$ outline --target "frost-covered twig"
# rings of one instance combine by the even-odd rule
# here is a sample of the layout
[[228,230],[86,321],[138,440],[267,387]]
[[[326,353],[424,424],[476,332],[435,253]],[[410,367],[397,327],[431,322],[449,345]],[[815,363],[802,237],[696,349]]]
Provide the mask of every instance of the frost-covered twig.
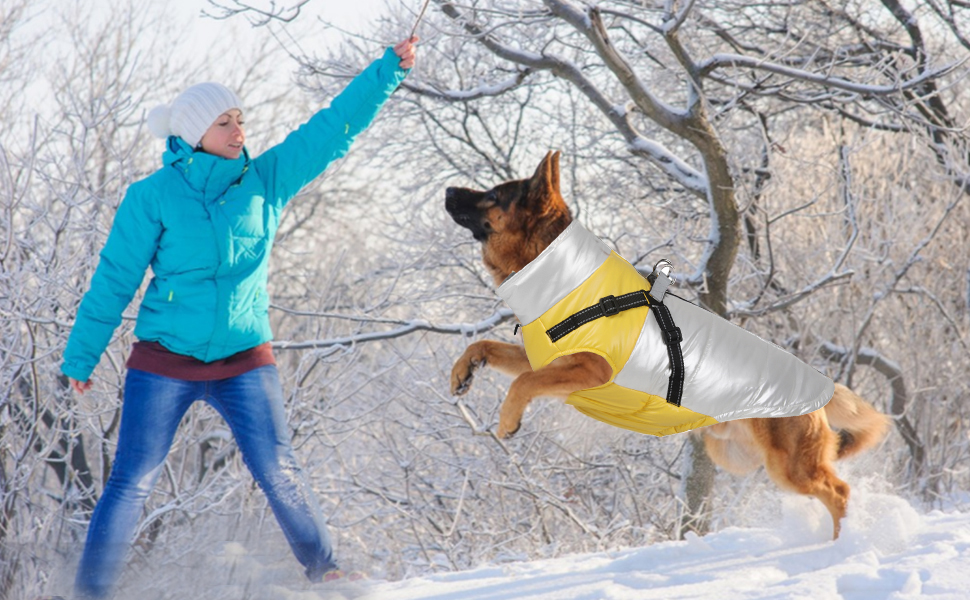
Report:
[[414,320],[408,321],[402,326],[388,331],[363,333],[349,336],[320,340],[298,341],[273,341],[273,348],[279,350],[296,350],[350,347],[362,343],[396,338],[421,331],[443,334],[461,335],[465,337],[472,337],[491,330],[500,324],[510,320],[514,316],[511,310],[504,308],[498,310],[489,317],[474,324],[464,323],[458,324],[436,325],[424,320]]
[[520,86],[534,70],[528,68],[521,68],[516,75],[499,82],[488,84],[483,84],[476,87],[464,90],[441,90],[428,84],[419,81],[413,82],[405,80],[401,87],[420,95],[450,102],[466,102],[483,98],[499,96]]
[[246,14],[254,26],[264,26],[275,20],[287,23],[291,22],[300,16],[302,9],[311,0],[296,0],[292,6],[278,6],[276,0],[270,0],[269,9],[263,9],[239,0],[208,0],[209,5],[220,12],[211,13],[203,9],[202,13],[206,16],[220,20],[228,19],[240,14]]
[[718,53],[701,64],[700,68],[705,75],[719,68],[726,67],[741,67],[767,71],[800,80],[825,86],[832,87],[863,95],[872,96],[895,94],[924,85],[928,81],[935,80],[955,70],[965,63],[966,59],[961,60],[936,69],[927,71],[912,79],[898,82],[891,85],[862,84],[834,76],[797,69],[760,59],[736,54]]
[[851,277],[856,273],[850,270],[838,273],[831,271],[813,282],[808,284],[801,289],[761,309],[754,309],[742,307],[733,309],[728,313],[728,317],[758,317],[789,308],[823,288]]
[[[632,152],[649,159],[688,190],[701,197],[706,197],[708,185],[705,177],[662,145],[648,139],[634,127],[625,108],[619,107],[606,96],[586,75],[580,67],[573,62],[544,50],[541,54],[513,47],[500,41],[478,25],[468,20],[453,5],[445,4],[442,11],[498,57],[533,70],[544,70],[570,82],[594,104],[610,121],[627,142]],[[642,83],[620,80],[637,93],[633,100],[652,118],[662,123],[673,123],[683,116],[654,97]],[[592,32],[590,19],[585,13],[566,3],[550,0],[545,3],[556,14],[594,38],[602,39]],[[618,59],[610,66],[615,69],[625,61]],[[633,73],[627,65],[626,73]]]

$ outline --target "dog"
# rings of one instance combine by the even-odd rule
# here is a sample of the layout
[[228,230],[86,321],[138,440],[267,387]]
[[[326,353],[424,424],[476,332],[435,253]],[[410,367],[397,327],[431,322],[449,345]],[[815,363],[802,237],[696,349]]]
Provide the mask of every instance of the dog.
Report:
[[[746,418],[721,422],[696,430],[703,437],[706,451],[714,463],[730,473],[744,475],[763,465],[771,480],[782,489],[818,498],[833,516],[833,539],[838,537],[850,494],[850,486],[836,476],[833,462],[859,453],[878,444],[888,431],[889,418],[842,384],[835,384],[833,395],[824,407],[799,416],[768,418]],[[453,187],[446,189],[445,209],[458,225],[469,230],[481,246],[483,263],[497,286],[538,257],[574,221],[559,189],[559,152],[547,154],[531,178],[506,182],[484,191]],[[469,390],[476,370],[486,365],[513,378],[501,407],[496,436],[508,439],[519,430],[525,409],[535,397],[565,398],[574,392],[606,384],[613,376],[613,368],[602,356],[588,351],[562,356],[534,371],[523,346],[491,340],[481,340],[470,344],[454,365],[451,374],[451,392],[460,396]]]

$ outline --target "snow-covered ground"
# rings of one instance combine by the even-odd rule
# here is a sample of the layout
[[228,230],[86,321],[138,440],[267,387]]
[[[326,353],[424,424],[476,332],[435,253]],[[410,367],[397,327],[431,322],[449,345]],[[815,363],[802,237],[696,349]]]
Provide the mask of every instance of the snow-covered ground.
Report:
[[780,521],[761,527],[728,527],[707,536],[637,548],[543,560],[490,565],[463,572],[443,573],[394,582],[369,581],[364,585],[303,585],[293,580],[292,566],[271,566],[247,553],[238,545],[228,544],[217,561],[232,564],[232,570],[247,576],[219,590],[234,597],[264,600],[338,600],[344,598],[365,598],[371,600],[591,600],[706,599],[905,600],[919,598],[965,600],[970,597],[970,513],[958,511],[919,513],[904,500],[892,495],[856,490],[839,540],[828,540],[830,521],[822,506],[807,498],[779,495],[782,505]]

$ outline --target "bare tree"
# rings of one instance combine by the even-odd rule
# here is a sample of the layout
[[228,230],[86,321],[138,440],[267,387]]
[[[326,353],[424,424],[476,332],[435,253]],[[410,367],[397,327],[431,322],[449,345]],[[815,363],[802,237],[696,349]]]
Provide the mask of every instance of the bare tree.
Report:
[[[782,310],[796,326],[795,305],[854,276],[847,262],[855,240],[850,236],[842,250],[795,288],[764,247],[770,248],[772,224],[810,209],[812,205],[784,207],[778,215],[767,215],[761,205],[778,153],[786,151],[777,138],[797,120],[831,114],[864,129],[889,131],[915,139],[933,152],[944,176],[965,189],[966,141],[947,107],[962,76],[965,57],[928,45],[917,16],[891,0],[878,5],[862,2],[836,7],[824,2],[799,4],[672,1],[642,4],[622,1],[585,4],[563,0],[529,4],[493,1],[458,4],[441,0],[427,49],[436,67],[405,83],[435,150],[454,171],[477,183],[487,173],[494,177],[513,177],[523,120],[538,110],[575,132],[576,122],[556,106],[578,94],[588,106],[567,105],[583,122],[598,121],[600,147],[610,136],[623,142],[629,155],[645,160],[676,189],[669,205],[707,223],[707,234],[671,233],[681,261],[691,266],[680,281],[696,289],[700,303],[723,316],[760,317]],[[703,506],[713,483],[713,468],[694,437],[684,476],[685,527],[704,530]],[[849,383],[868,329],[868,321],[852,335],[852,351],[840,355]],[[917,465],[923,461],[913,429],[905,424],[906,403],[898,398],[892,406]],[[949,5],[948,10],[934,4],[935,16],[947,22],[957,39],[963,39],[955,12],[964,7]],[[329,75],[346,61],[306,63],[312,75]],[[930,231],[937,232],[962,199],[957,197]],[[851,168],[843,162],[845,195],[852,195]],[[754,295],[745,299],[745,282],[759,282]],[[914,246],[915,261],[932,236]],[[739,265],[739,254],[746,239],[749,253]],[[482,170],[463,166],[471,156]],[[908,275],[906,267],[898,272],[897,283]]]
[[[497,440],[491,432],[507,380],[484,373],[472,397],[456,399],[445,392],[452,362],[469,340],[485,335],[513,340],[510,312],[496,298],[473,241],[450,223],[441,206],[446,185],[486,186],[526,174],[549,148],[564,149],[563,190],[575,213],[642,271],[663,255],[679,266],[678,284],[710,308],[788,349],[892,412],[899,432],[872,459],[900,491],[932,504],[969,485],[970,445],[966,438],[970,260],[961,251],[970,232],[966,201],[965,5],[933,1],[908,12],[890,2],[603,2],[478,0],[466,3],[434,2],[422,26],[419,65],[348,157],[288,206],[274,251],[271,313],[294,442],[324,505],[341,561],[389,578],[501,560],[646,544],[718,523],[753,523],[746,494],[763,483],[763,474],[739,483],[713,474],[692,437],[649,438],[610,428],[552,403],[535,403],[515,441]],[[156,61],[140,10],[120,10],[106,23],[67,13],[57,33],[70,47],[46,70],[53,112],[7,102],[18,136],[0,141],[0,382],[7,391],[0,409],[0,528],[4,593],[18,597],[38,592],[77,547],[87,514],[111,468],[132,314],[128,314],[97,371],[96,393],[77,400],[58,381],[60,353],[116,207],[130,182],[158,167],[140,122],[147,109],[203,75]],[[269,562],[287,553],[262,496],[253,488],[223,422],[205,409],[189,413],[142,523],[127,590],[164,575],[188,595],[209,586],[215,599],[250,584],[246,573],[213,568],[208,556],[233,539]],[[314,31],[303,0],[262,4],[216,0],[205,10],[219,18],[242,14],[288,49],[306,94],[284,93],[264,80],[282,64],[273,42],[257,48],[258,61],[232,72],[246,99],[255,98],[249,148],[257,154],[333,95],[386,45],[409,33],[418,6],[392,2],[376,35],[351,35],[324,56],[304,56],[299,42]],[[33,75],[27,53],[11,52],[1,76],[23,83]]]

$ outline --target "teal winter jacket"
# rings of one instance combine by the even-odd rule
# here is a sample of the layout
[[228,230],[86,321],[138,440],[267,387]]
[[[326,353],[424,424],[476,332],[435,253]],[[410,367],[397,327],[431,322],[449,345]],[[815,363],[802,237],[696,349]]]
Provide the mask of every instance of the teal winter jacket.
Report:
[[268,319],[267,268],[282,209],[301,188],[323,172],[330,163],[345,154],[356,136],[367,127],[408,72],[399,68],[399,59],[389,47],[383,56],[354,79],[339,96],[279,144],[253,159],[246,151],[235,161],[195,151],[177,136],[168,138],[161,169],[144,179],[131,184],[117,212],[88,292],[83,297],[64,353],[63,374],[87,382],[121,320],[121,316],[143,280],[147,266],[153,274],[141,303],[134,333],[139,340],[159,342],[169,350],[207,362],[221,359],[273,339]]

